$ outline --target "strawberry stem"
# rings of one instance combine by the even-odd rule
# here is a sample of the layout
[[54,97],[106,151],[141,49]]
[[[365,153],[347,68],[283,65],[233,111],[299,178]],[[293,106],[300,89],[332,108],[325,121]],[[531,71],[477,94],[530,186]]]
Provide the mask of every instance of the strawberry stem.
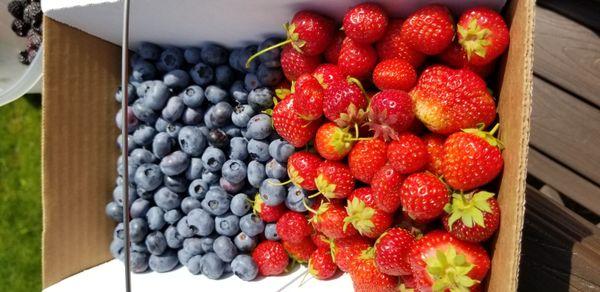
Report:
[[309,206],[308,207],[307,200],[304,198],[302,201],[303,204],[306,209],[310,212],[314,214],[317,214],[317,211],[313,209]]
[[356,84],[360,89],[363,94],[367,97],[368,97],[367,93],[362,84],[359,80],[353,77],[347,77],[347,80],[348,82]]
[[250,67],[250,63],[257,57],[266,52],[271,50],[285,45],[293,42],[293,40],[292,39],[288,39],[284,41],[274,45],[270,46],[259,51],[254,54],[250,57],[248,59],[246,62],[245,67],[248,68]]
[[[313,198],[323,193],[320,191],[318,191],[318,192],[307,197],[309,198]],[[328,200],[330,199],[325,196]]]
[[492,136],[494,136],[498,129],[499,129],[499,125],[501,124],[497,123],[492,129],[492,130],[489,131],[489,134]]
[[283,186],[288,184],[292,182],[292,180],[290,179],[288,180],[283,182],[277,183],[275,183],[269,180],[267,183],[274,186]]

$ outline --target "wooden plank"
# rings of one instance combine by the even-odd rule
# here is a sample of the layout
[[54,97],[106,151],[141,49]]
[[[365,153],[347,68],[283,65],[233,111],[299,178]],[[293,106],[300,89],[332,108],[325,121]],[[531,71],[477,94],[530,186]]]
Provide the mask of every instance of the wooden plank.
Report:
[[534,43],[535,56],[534,61],[534,72],[589,101],[597,106],[600,106],[600,95],[598,91],[600,80],[600,38],[591,30],[557,13],[538,6],[536,10],[536,23]]
[[600,110],[575,98],[554,86],[538,78],[534,78],[533,108],[531,124],[532,128],[530,144],[596,183],[600,183],[600,153],[599,149],[600,141]]
[[539,179],[562,193],[588,209],[600,215],[600,187],[583,178],[534,149],[530,147],[529,151],[528,168],[529,174]]
[[543,7],[548,8],[572,19],[596,31],[600,31],[600,0],[571,0],[567,1],[563,0],[538,0],[536,4]]
[[547,185],[544,185],[538,190],[547,197],[553,200],[557,203],[562,206],[564,206],[564,204],[561,198],[560,193],[549,185],[545,184]]

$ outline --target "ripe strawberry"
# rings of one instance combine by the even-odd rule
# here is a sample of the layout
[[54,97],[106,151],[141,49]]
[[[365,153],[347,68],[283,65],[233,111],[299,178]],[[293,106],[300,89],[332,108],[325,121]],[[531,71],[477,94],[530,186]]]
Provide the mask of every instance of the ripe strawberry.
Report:
[[374,247],[375,249],[375,261],[379,271],[386,274],[396,276],[411,274],[410,265],[408,259],[408,255],[415,241],[414,235],[402,228],[397,227],[390,229],[381,235],[377,240]]
[[440,53],[446,49],[451,43],[454,38],[455,31],[453,19],[451,14],[447,7],[437,4],[433,4],[421,8],[411,14],[403,23],[401,33],[404,41],[408,43],[413,48],[427,55],[435,55]]
[[292,243],[297,243],[301,241],[310,235],[313,231],[306,218],[303,214],[297,212],[289,211],[280,217],[280,218],[277,222],[276,227],[277,233],[282,240]]
[[460,17],[457,24],[458,41],[466,52],[469,63],[475,65],[484,65],[490,63],[501,55],[507,49],[509,42],[509,30],[502,16],[497,12],[491,9],[484,7],[475,7],[464,12]]
[[368,184],[370,183],[375,172],[385,165],[387,161],[387,147],[386,143],[379,139],[375,139],[371,140],[365,140],[357,142],[351,151],[348,156],[348,164],[353,176],[358,180]]
[[399,134],[409,129],[414,120],[413,105],[411,97],[404,91],[392,89],[387,89],[376,94],[372,97],[368,112],[369,121],[368,125],[376,138],[380,137],[386,140],[397,140]]
[[429,67],[422,73],[416,86],[410,93],[414,102],[416,115],[425,125],[428,129],[435,133],[446,135],[453,133],[465,128],[471,128],[481,123],[488,125],[496,118],[496,108],[494,100],[488,91],[485,81],[468,69],[455,70],[447,67],[438,65]]
[[378,208],[388,213],[393,213],[397,210],[401,203],[400,198],[400,191],[404,177],[400,172],[396,171],[388,163],[376,172],[371,181],[371,186],[376,204]]
[[337,239],[331,241],[330,247],[332,258],[340,270],[344,272],[348,272],[351,266],[352,261],[361,254],[361,252],[370,247],[371,243],[367,239],[360,236],[354,236],[350,237]]
[[345,74],[359,79],[364,79],[370,76],[371,73],[377,62],[377,54],[371,45],[358,43],[347,37],[346,37],[342,44],[337,64]]
[[343,29],[347,36],[358,43],[370,44],[380,39],[384,35],[388,22],[388,17],[386,11],[379,5],[375,3],[361,3],[349,9],[346,13],[343,19]]
[[399,277],[401,282],[399,287],[399,291],[404,292],[414,292],[416,287],[416,283],[414,278],[412,274],[408,275],[403,275]]
[[391,89],[396,89],[405,91],[409,91],[417,83],[417,73],[411,64],[399,58],[393,58],[391,59],[387,59],[380,62],[375,66],[373,73],[373,82],[380,90]]
[[287,210],[284,204],[280,204],[275,206],[270,206],[266,205],[258,193],[257,195],[256,193],[254,201],[253,208],[254,213],[259,215],[259,216],[263,221],[268,223],[277,222],[280,218]]
[[348,204],[346,208],[348,215],[344,220],[345,223],[344,227],[347,227],[347,225],[352,224],[357,231],[363,236],[371,238],[376,238],[388,229],[392,222],[392,215],[378,208],[377,207],[371,188],[367,187],[355,189],[348,199]]
[[324,90],[330,86],[335,83],[342,82],[346,80],[343,73],[340,68],[336,65],[332,64],[321,64],[314,70],[313,75],[321,84]]
[[327,48],[324,53],[325,60],[329,63],[333,64],[337,64],[343,40],[345,37],[344,31],[338,30],[335,34],[332,41],[331,42]]
[[429,161],[426,166],[426,170],[438,176],[442,175],[443,145],[445,141],[445,137],[437,134],[428,133],[421,137],[426,146],[429,157]]
[[390,19],[386,32],[381,40],[375,44],[378,56],[382,60],[397,58],[404,60],[411,64],[414,68],[421,66],[426,56],[422,53],[412,48],[408,43],[403,40],[401,33],[403,20],[399,18],[397,19]]
[[409,174],[423,169],[429,161],[429,156],[426,145],[419,137],[411,133],[405,133],[400,135],[396,141],[392,141],[388,146],[387,156],[390,164],[393,168],[402,174]]
[[398,283],[398,277],[387,275],[379,271],[375,263],[375,253],[373,248],[369,248],[362,251],[360,255],[352,262],[350,270],[350,275],[353,282],[354,290],[357,292],[368,292],[372,291],[385,292],[391,292],[396,290]]
[[354,81],[348,81],[344,80],[340,82],[330,83],[324,91],[323,111],[326,118],[341,127],[347,127],[361,122],[364,117],[364,110],[367,105],[367,100],[360,86]]
[[497,124],[490,132],[486,132],[480,129],[465,129],[464,132],[458,132],[449,136],[444,143],[444,150],[442,166],[442,170],[443,176],[446,181],[453,189],[466,191],[477,188],[486,184],[493,180],[501,171],[503,167],[503,160],[500,148],[502,147],[502,143],[493,136],[500,124]]
[[313,214],[310,220],[316,230],[331,239],[336,239],[358,235],[356,229],[352,226],[345,227],[344,219],[347,215],[346,211],[343,206],[333,203],[323,202],[316,211],[312,210]]
[[448,214],[441,219],[444,227],[448,232],[458,239],[471,242],[480,242],[485,241],[493,235],[499,226],[500,220],[500,209],[493,193],[482,191],[466,194],[454,193],[451,204],[447,205],[445,209]]
[[313,232],[311,235],[312,242],[319,248],[325,248],[329,249],[330,247],[330,240],[323,234],[319,232]]
[[283,49],[280,56],[280,60],[282,69],[284,74],[288,80],[293,81],[303,74],[307,73],[311,73],[320,63],[320,56],[313,56],[305,55],[297,51],[291,46],[287,45]]
[[314,121],[308,122],[297,115],[293,109],[294,107],[294,96],[289,96],[277,103],[274,108],[272,114],[273,126],[279,135],[295,147],[303,147],[314,137],[319,125],[319,121]]
[[354,189],[355,182],[350,170],[346,165],[340,162],[324,160],[317,169],[317,178],[314,180],[318,190],[318,194],[322,194],[326,199],[339,199],[346,198]]
[[319,248],[313,252],[308,262],[308,270],[311,275],[316,278],[321,280],[328,279],[334,276],[337,271],[337,265],[333,262],[329,248]]
[[352,136],[347,129],[343,129],[330,122],[326,122],[317,131],[315,138],[314,145],[320,156],[328,160],[334,161],[343,159],[350,151],[355,142]]
[[291,258],[295,261],[302,264],[307,263],[311,255],[317,248],[310,238],[308,236],[299,242],[293,243],[282,240],[282,244],[289,256]]
[[428,221],[438,217],[444,212],[444,206],[450,201],[450,193],[446,186],[441,180],[430,173],[423,172],[413,174],[407,177],[403,183],[401,190],[401,199],[403,210],[413,219],[421,221]]
[[258,266],[259,274],[264,276],[277,275],[282,274],[285,270],[288,264],[289,260],[287,253],[286,253],[282,244],[276,241],[265,240],[259,243],[256,247],[252,253],[252,257]]
[[324,95],[322,86],[317,79],[310,74],[306,73],[299,76],[295,83],[295,87],[293,109],[302,119],[309,121],[318,120],[323,114],[323,97]]
[[313,191],[317,189],[314,181],[317,176],[317,169],[322,161],[318,156],[306,151],[301,151],[293,153],[288,159],[287,168],[288,177],[295,185],[309,191]]
[[485,277],[490,267],[490,259],[485,250],[480,245],[461,241],[456,239],[446,232],[440,231],[432,231],[414,243],[409,256],[409,260],[413,274],[417,289],[420,291],[472,291]]
[[494,61],[484,65],[474,65],[469,63],[466,52],[461,45],[457,42],[453,42],[447,49],[438,56],[439,60],[444,64],[455,69],[459,69],[464,68],[468,69],[474,72],[483,78],[487,77],[494,71],[495,63]]

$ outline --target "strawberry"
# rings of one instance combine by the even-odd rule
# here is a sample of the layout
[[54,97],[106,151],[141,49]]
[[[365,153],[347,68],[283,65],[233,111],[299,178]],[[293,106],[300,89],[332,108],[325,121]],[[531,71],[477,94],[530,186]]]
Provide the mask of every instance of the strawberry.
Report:
[[258,266],[259,274],[264,276],[277,275],[282,274],[285,270],[288,264],[289,260],[287,253],[286,253],[282,244],[276,241],[265,240],[259,243],[256,247],[252,253],[252,257]]
[[355,258],[351,265],[350,271],[350,275],[353,282],[354,290],[357,292],[368,292],[372,291],[385,292],[391,292],[396,290],[398,283],[398,278],[395,276],[387,275],[379,271],[375,262],[375,252],[373,248],[369,248],[364,250],[363,250],[359,256]]
[[292,243],[297,243],[301,241],[310,235],[313,231],[306,218],[303,214],[297,212],[289,211],[280,217],[280,218],[277,222],[276,227],[277,233],[282,240]]
[[321,84],[324,90],[333,84],[346,81],[344,75],[340,68],[336,65],[332,64],[321,64],[314,70],[313,75]]
[[376,48],[378,56],[382,60],[398,58],[408,62],[415,68],[421,66],[426,56],[422,53],[412,48],[408,43],[403,40],[401,32],[402,28],[403,20],[398,18],[390,20],[386,31],[382,39],[376,43]]
[[367,239],[360,236],[354,236],[350,237],[337,239],[331,241],[330,247],[332,258],[340,270],[344,272],[348,272],[351,266],[352,261],[361,254],[362,251],[369,248],[371,245]]
[[361,3],[349,9],[344,16],[342,25],[344,31],[348,37],[357,42],[367,44],[372,43],[380,39],[384,35],[388,22],[388,17],[386,11],[379,5],[375,3]]
[[411,133],[405,133],[400,135],[396,141],[392,141],[388,146],[387,156],[390,164],[393,168],[402,174],[409,174],[423,169],[429,161],[429,156],[426,145],[419,137]]
[[352,149],[348,156],[348,164],[353,175],[356,179],[365,183],[370,183],[374,173],[386,164],[387,160],[386,154],[387,152],[387,147],[386,143],[379,139],[375,139],[369,140],[358,141]]
[[287,166],[287,170],[288,176],[292,182],[297,186],[302,188],[306,190],[313,191],[317,189],[314,182],[317,175],[317,169],[321,163],[322,160],[316,155],[306,151],[300,151],[292,154],[288,159]]
[[308,262],[308,270],[311,275],[316,278],[321,280],[328,279],[332,277],[336,274],[337,270],[337,266],[333,261],[329,248],[319,248],[313,252]]
[[285,46],[282,51],[280,57],[281,66],[284,74],[288,80],[292,81],[297,79],[301,75],[307,73],[311,73],[320,63],[320,56],[311,56],[300,53],[290,46]]
[[371,45],[359,43],[347,37],[343,41],[339,55],[337,64],[345,74],[362,80],[369,77],[377,61],[377,54],[375,50]]
[[413,123],[414,119],[413,104],[411,97],[404,91],[392,89],[387,89],[376,94],[372,97],[368,112],[369,121],[367,124],[374,133],[374,137],[378,138],[380,137],[386,140],[398,140],[398,134],[408,130]]
[[324,53],[325,60],[329,63],[333,64],[337,64],[343,40],[344,40],[345,36],[344,32],[339,30],[335,32],[335,34],[332,41],[331,42],[327,48]]
[[299,242],[293,243],[282,240],[282,244],[285,250],[288,254],[290,258],[299,263],[307,263],[311,255],[317,248],[310,238],[308,236]]
[[473,291],[485,277],[490,267],[490,259],[485,250],[480,245],[466,242],[456,239],[446,232],[440,231],[432,231],[414,243],[409,256],[409,260],[416,286],[419,291]]
[[256,193],[254,201],[253,208],[254,213],[259,215],[259,216],[263,221],[268,223],[277,222],[280,218],[287,210],[284,204],[280,204],[275,206],[270,206],[266,205],[258,193],[257,195]]
[[323,114],[323,88],[317,79],[310,74],[306,73],[299,76],[295,83],[294,92],[294,98],[293,109],[303,120],[311,121],[319,119]]
[[473,242],[480,242],[485,241],[493,235],[499,226],[500,220],[500,209],[493,193],[481,191],[467,194],[454,193],[451,203],[444,208],[448,214],[441,219],[444,227],[448,232],[458,239]]
[[341,127],[347,127],[360,122],[364,115],[364,109],[367,105],[367,100],[358,82],[353,79],[350,79],[351,81],[344,80],[340,82],[330,83],[324,91],[323,111],[326,118]]
[[460,17],[457,24],[458,41],[465,50],[469,64],[482,66],[489,63],[497,58],[507,49],[509,42],[509,30],[502,16],[497,12],[491,9],[484,7],[475,7],[464,12]]
[[372,189],[368,187],[363,187],[355,190],[348,199],[348,204],[346,208],[348,215],[344,220],[345,224],[344,225],[345,229],[350,223],[363,236],[371,238],[376,238],[388,229],[392,222],[392,215],[378,208],[377,208],[373,194]]
[[312,242],[319,248],[325,248],[329,249],[330,247],[330,240],[323,234],[319,232],[313,232],[311,235]]
[[356,229],[352,226],[345,226],[344,219],[347,215],[346,211],[343,206],[333,203],[323,202],[316,211],[312,210],[313,216],[309,219],[316,231],[323,233],[327,237],[331,239],[336,239],[358,235]]
[[391,59],[387,59],[380,62],[375,66],[373,73],[373,82],[380,90],[393,89],[408,91],[417,83],[417,73],[411,64],[406,61],[399,58],[393,58]]
[[401,201],[404,211],[413,219],[423,221],[428,221],[438,217],[444,212],[444,206],[450,201],[450,194],[445,184],[431,173],[424,172],[413,174],[407,177],[403,183],[401,190]]
[[295,147],[304,147],[315,135],[319,125],[318,121],[314,121],[308,122],[297,115],[293,109],[294,107],[294,96],[292,95],[282,100],[275,105],[272,114],[273,126],[279,135]]
[[343,159],[350,151],[355,142],[352,136],[347,129],[343,129],[330,122],[326,122],[317,131],[315,138],[314,145],[320,156],[328,160],[334,161]]
[[403,275],[399,277],[401,283],[399,287],[399,291],[402,292],[414,292],[416,287],[416,283],[414,278],[411,273],[410,275]]
[[495,66],[495,62],[493,61],[484,65],[474,65],[469,63],[466,52],[463,48],[459,43],[455,41],[443,52],[439,56],[438,54],[438,59],[444,64],[455,69],[459,69],[464,68],[468,69],[474,72],[483,78],[485,78],[492,73]]
[[425,125],[428,129],[435,133],[446,135],[456,132],[461,129],[474,127],[481,123],[488,125],[496,118],[496,108],[494,100],[488,91],[485,81],[468,69],[455,70],[447,67],[438,65],[427,68],[420,77],[415,87],[410,93],[414,102],[416,115]]
[[435,55],[440,53],[446,49],[451,43],[454,38],[455,31],[452,16],[447,7],[436,4],[424,6],[413,13],[403,22],[401,32],[403,40],[409,44],[414,49],[428,55]]
[[397,228],[392,228],[382,234],[377,240],[374,247],[375,249],[375,261],[379,271],[386,274],[396,276],[411,274],[410,265],[408,261],[408,255],[411,248],[415,241],[414,235],[402,228],[396,227]]
[[426,170],[436,175],[442,175],[443,145],[445,141],[445,137],[437,134],[428,133],[421,137],[426,146],[429,157],[429,161],[426,166]]
[[373,191],[375,201],[378,208],[386,212],[391,213],[395,212],[400,205],[400,191],[404,177],[403,175],[392,167],[388,163],[376,172],[371,181],[371,187]]
[[344,163],[326,160],[321,163],[317,170],[317,178],[314,180],[318,190],[317,194],[321,194],[328,199],[339,199],[346,198],[354,189],[355,182],[350,170]]
[[486,132],[481,129],[466,129],[462,132],[458,132],[451,135],[447,138],[444,144],[442,168],[443,177],[450,186],[454,189],[466,191],[477,188],[486,184],[493,180],[501,171],[503,167],[503,160],[500,148],[502,147],[502,143],[493,136],[499,127],[498,123],[490,132]]

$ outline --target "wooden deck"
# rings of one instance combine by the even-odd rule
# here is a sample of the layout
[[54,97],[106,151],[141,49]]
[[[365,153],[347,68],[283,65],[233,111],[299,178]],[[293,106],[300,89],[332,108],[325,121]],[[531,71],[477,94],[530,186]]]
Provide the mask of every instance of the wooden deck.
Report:
[[519,291],[600,291],[600,180],[600,38],[598,34],[600,27],[600,0],[539,0],[536,15],[534,63],[534,82],[532,124],[528,170],[527,208],[524,228]]

